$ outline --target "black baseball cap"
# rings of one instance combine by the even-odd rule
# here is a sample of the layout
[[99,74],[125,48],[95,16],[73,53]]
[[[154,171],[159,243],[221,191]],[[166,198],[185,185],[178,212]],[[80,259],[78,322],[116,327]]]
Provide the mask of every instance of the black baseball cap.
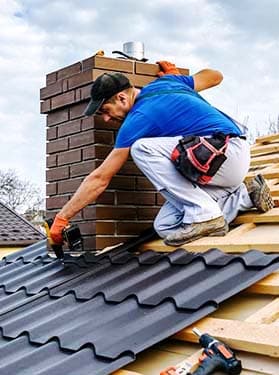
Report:
[[106,101],[119,92],[132,86],[128,78],[124,75],[116,72],[117,73],[105,73],[97,78],[93,84],[91,90],[91,99],[84,113],[84,115],[88,116],[94,114],[102,105]]

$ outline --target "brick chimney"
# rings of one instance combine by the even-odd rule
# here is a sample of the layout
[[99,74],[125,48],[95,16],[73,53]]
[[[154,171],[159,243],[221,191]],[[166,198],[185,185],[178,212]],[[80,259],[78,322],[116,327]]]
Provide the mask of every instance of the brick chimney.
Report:
[[[47,217],[53,217],[70,198],[76,190],[86,175],[99,166],[112,149],[118,128],[118,123],[104,123],[98,116],[84,117],[83,112],[89,100],[92,82],[102,73],[115,71],[124,73],[136,87],[140,88],[155,79],[159,67],[155,64],[151,64],[129,60],[110,58],[99,56],[94,56],[46,75],[46,86],[40,90],[41,106],[41,113],[47,114],[46,123],[47,138],[46,153],[46,192],[47,196],[46,203]],[[94,202],[85,208],[71,220],[78,224],[84,237],[85,249],[90,250],[101,249],[128,240],[150,226],[163,201],[162,197],[154,189],[150,183],[137,168],[130,158],[120,171],[112,180],[106,191]],[[188,74],[188,69],[180,69],[182,74]]]

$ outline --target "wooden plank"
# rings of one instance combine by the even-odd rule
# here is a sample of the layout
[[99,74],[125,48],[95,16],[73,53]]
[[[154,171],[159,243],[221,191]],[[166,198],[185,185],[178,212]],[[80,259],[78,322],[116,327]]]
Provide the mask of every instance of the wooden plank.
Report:
[[255,284],[245,290],[249,293],[264,294],[275,295],[279,295],[279,272],[276,272],[272,274],[261,280]]
[[255,223],[275,223],[279,224],[279,208],[277,207],[276,207],[265,213],[260,213],[257,211],[248,211],[239,215],[234,221],[233,224]]
[[250,166],[254,167],[255,166],[261,166],[270,163],[279,163],[279,155],[277,154],[270,154],[272,155],[267,155],[263,156],[255,157],[251,159]]
[[256,144],[260,144],[269,143],[277,141],[279,141],[279,133],[274,134],[261,136],[256,139]]
[[[205,318],[195,324],[196,327],[202,332],[206,332],[211,335],[224,342],[234,349],[276,357],[279,357],[279,327],[266,324],[258,324],[233,320],[210,318]],[[198,338],[192,331],[193,325],[176,334],[173,338],[180,340],[193,342],[197,342]]]
[[276,322],[279,318],[279,298],[276,298],[276,299],[261,309],[250,316],[246,319],[245,320],[246,322],[264,324],[269,324],[276,323]]
[[258,174],[260,173],[267,179],[272,179],[279,178],[279,168],[278,164],[275,164],[262,169],[258,169],[255,171],[249,171],[247,175],[247,177],[248,179],[254,177]]
[[250,149],[251,156],[252,155],[264,155],[272,153],[276,153],[279,152],[279,144],[275,143],[273,144],[261,145],[257,147],[253,148]]
[[[279,253],[279,231],[274,224],[264,224],[262,225],[253,225],[251,229],[239,236],[230,236],[229,234],[223,237],[205,237],[179,247],[189,251],[200,252],[204,252],[211,248],[218,248],[224,252],[241,253],[251,249],[256,249],[261,251]],[[143,250],[152,249],[160,252],[162,251],[169,252],[173,251],[177,248],[165,245],[162,240],[155,240],[145,244],[140,248]]]

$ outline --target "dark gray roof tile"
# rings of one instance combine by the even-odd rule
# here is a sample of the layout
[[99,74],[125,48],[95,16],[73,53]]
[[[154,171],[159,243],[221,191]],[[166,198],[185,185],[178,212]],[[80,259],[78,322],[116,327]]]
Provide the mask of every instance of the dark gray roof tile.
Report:
[[[1,263],[0,272],[0,300],[3,306],[0,310],[0,330],[4,344],[13,346],[18,357],[13,359],[20,364],[26,362],[30,373],[50,375],[58,374],[64,362],[72,366],[79,375],[94,366],[93,374],[106,375],[127,363],[133,361],[139,352],[164,339],[216,310],[221,302],[235,294],[279,268],[279,254],[267,255],[255,250],[239,255],[228,255],[215,248],[203,253],[191,253],[181,249],[168,253],[157,253],[150,250],[141,254],[117,251],[104,255],[85,254],[78,258],[67,256],[64,265],[61,261],[47,257],[45,245],[41,245],[26,249]],[[39,353],[46,356],[42,372],[36,372]],[[78,371],[76,363],[72,362],[72,357],[85,359]],[[5,368],[6,374],[13,374],[14,365],[11,361]],[[48,359],[52,354],[55,359],[52,367]],[[71,373],[66,364],[64,372]],[[92,360],[87,359],[90,351]]]

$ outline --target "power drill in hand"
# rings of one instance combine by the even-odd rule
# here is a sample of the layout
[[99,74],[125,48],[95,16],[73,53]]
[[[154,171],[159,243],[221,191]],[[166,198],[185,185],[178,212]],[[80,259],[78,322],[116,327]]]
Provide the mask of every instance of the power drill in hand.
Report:
[[[83,241],[79,227],[75,224],[71,224],[63,230],[62,234],[64,242],[68,245],[69,249],[70,252],[76,254],[80,253],[84,251],[83,246]],[[53,219],[47,219],[44,224],[45,224],[46,233],[48,238],[48,241],[52,250],[55,254],[57,258],[63,260],[64,258],[63,244],[57,244],[52,241],[50,234],[50,229],[53,223]]]
[[202,347],[205,348],[202,355],[199,359],[200,365],[191,375],[206,375],[213,374],[213,371],[220,370],[227,374],[232,375],[237,375],[241,373],[242,368],[241,361],[236,358],[234,352],[226,345],[207,334],[202,334],[197,328],[193,328],[193,332],[199,337],[199,341]]

